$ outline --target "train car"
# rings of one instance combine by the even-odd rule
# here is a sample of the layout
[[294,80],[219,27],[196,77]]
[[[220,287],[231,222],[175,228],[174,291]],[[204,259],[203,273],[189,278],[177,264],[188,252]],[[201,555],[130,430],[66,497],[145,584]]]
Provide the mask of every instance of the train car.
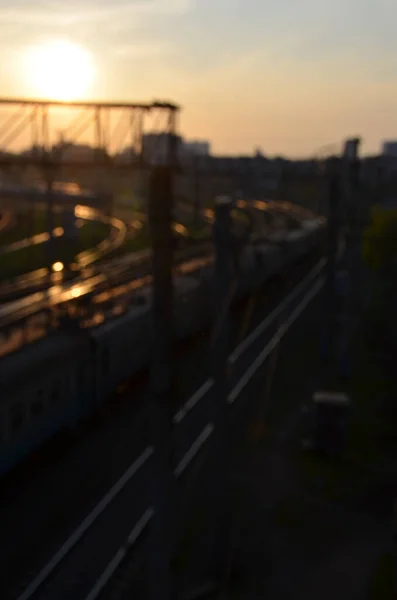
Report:
[[[123,315],[110,318],[101,325],[91,329],[58,332],[2,359],[0,363],[0,375],[3,393],[0,405],[0,475],[4,474],[44,442],[65,427],[71,427],[94,412],[116,389],[149,363],[152,341],[151,291],[149,287],[139,291],[140,302],[128,305]],[[238,296],[243,296],[256,288],[285,266],[295,261],[318,245],[323,234],[322,224],[313,224],[300,233],[296,232],[288,236],[282,249],[279,244],[264,243],[245,250],[240,263]],[[213,261],[197,259],[188,273],[179,268],[179,275],[175,279],[175,333],[177,340],[192,335],[212,319],[213,276]]]
[[149,297],[146,302],[138,306],[132,306],[123,315],[105,323],[91,332],[91,338],[93,343],[92,358],[92,367],[95,374],[95,405],[97,406],[103,403],[116,388],[119,384],[123,383],[148,363],[149,359],[152,331]]
[[77,421],[84,410],[90,410],[85,393],[92,382],[88,382],[87,361],[91,346],[89,336],[82,334],[75,335],[57,334],[2,359],[0,372],[2,388],[2,396],[0,410],[0,475],[4,474],[46,440],[56,434],[63,427],[72,425]]

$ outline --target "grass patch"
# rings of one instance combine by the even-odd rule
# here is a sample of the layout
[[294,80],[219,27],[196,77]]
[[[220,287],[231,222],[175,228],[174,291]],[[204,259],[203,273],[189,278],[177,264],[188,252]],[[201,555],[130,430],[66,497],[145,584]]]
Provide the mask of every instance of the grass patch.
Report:
[[121,246],[107,255],[107,258],[112,258],[117,257],[133,252],[137,252],[148,248],[150,244],[150,240],[149,229],[145,223],[142,228],[132,237],[128,237]]
[[396,596],[396,582],[395,575],[396,577],[395,558],[393,552],[384,552],[378,560],[378,561],[371,579],[370,587],[368,596],[368,600],[393,600]]
[[283,498],[278,504],[275,509],[274,516],[274,521],[278,526],[286,529],[291,532],[302,531],[302,506],[299,505],[296,498]]
[[[321,310],[321,300],[316,300],[315,305],[311,307],[311,313],[306,313],[304,317],[296,322],[293,329],[280,344],[278,356],[275,360],[275,368],[272,364],[272,359],[268,363],[262,389],[263,401],[266,407],[266,423],[267,429],[274,429],[281,425],[287,414],[309,400],[313,384],[313,377],[320,368],[319,351],[321,339],[319,326]],[[267,387],[270,376],[272,381],[271,386]]]
[[390,422],[380,410],[381,398],[388,388],[388,383],[377,369],[371,356],[371,350],[364,334],[365,320],[352,341],[351,351],[352,363],[351,377],[347,380],[340,379],[335,371],[328,372],[326,388],[346,392],[352,399],[352,412],[347,436],[345,452],[341,458],[327,458],[303,450],[300,443],[302,431],[295,441],[297,462],[303,479],[311,490],[333,500],[349,501],[371,492],[389,481],[396,448],[390,446],[386,439],[391,426]]
[[177,573],[184,573],[189,564],[189,561],[195,545],[203,529],[205,529],[207,522],[207,517],[205,509],[203,506],[198,506],[194,511],[194,513],[188,522],[185,529],[172,561],[172,568]]
[[[0,232],[0,246],[8,245],[34,235],[47,231],[48,227],[47,213],[42,210],[36,210],[32,213],[26,212],[21,212],[16,215],[16,221],[15,225],[4,231]],[[54,213],[54,226],[56,227],[62,225],[61,215],[58,213]]]
[[365,493],[374,483],[374,478],[372,473],[347,460],[334,458],[326,458],[310,452],[299,449],[296,455],[297,463],[303,481],[310,492],[332,501],[348,501]]
[[52,241],[52,248],[49,242],[46,242],[11,252],[1,257],[0,280],[5,280],[17,277],[27,272],[42,268],[49,267],[53,262],[60,261],[66,265],[71,264],[79,253],[93,248],[106,238],[109,232],[109,227],[105,223],[90,221],[86,221],[78,231],[78,236],[74,241],[63,237],[55,238]]
[[109,234],[109,225],[101,222],[95,221],[86,221],[79,230],[78,237],[76,241],[77,247],[79,252],[86,250],[93,247],[97,245],[106,238]]
[[[301,319],[297,321],[280,345],[279,352],[275,365],[269,360],[264,374],[257,388],[258,404],[252,419],[252,426],[263,424],[263,431],[260,441],[263,448],[270,443],[279,430],[292,431],[287,434],[292,459],[308,491],[333,500],[352,500],[387,481],[387,470],[395,448],[390,449],[383,440],[386,431],[390,430],[390,420],[384,418],[379,409],[379,394],[382,387],[387,388],[387,384],[373,366],[370,349],[365,343],[363,331],[359,330],[352,343],[351,353],[353,358],[350,379],[344,379],[339,375],[336,368],[327,366],[322,360],[320,351],[323,327],[323,300],[319,297]],[[346,446],[345,456],[338,459],[326,459],[314,453],[303,450],[301,442],[305,429],[305,418],[298,415],[301,405],[310,403],[312,393],[317,389],[327,389],[349,393],[352,399],[353,407]]]
[[206,239],[212,236],[212,231],[210,225],[206,223],[203,224],[203,225],[199,227],[189,226],[188,228],[189,234],[193,240],[198,240],[198,241]]
[[273,510],[272,517],[272,522],[278,533],[281,533],[284,539],[288,539],[288,543],[297,544],[301,549],[315,555],[326,554],[331,550],[331,546],[335,543],[335,539],[332,539],[332,533],[337,530],[324,517],[330,509],[326,508],[327,504],[312,502],[299,494],[298,489],[295,494],[286,496],[279,500]]

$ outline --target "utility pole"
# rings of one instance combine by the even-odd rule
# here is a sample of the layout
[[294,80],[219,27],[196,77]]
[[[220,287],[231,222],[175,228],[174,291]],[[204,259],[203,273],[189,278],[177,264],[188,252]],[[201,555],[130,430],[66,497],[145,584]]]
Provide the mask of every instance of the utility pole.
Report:
[[227,461],[228,457],[227,428],[228,361],[230,338],[230,307],[234,292],[233,278],[234,272],[233,261],[232,214],[233,200],[229,197],[217,197],[215,201],[215,220],[213,230],[216,257],[215,262],[214,292],[215,296],[214,314],[217,315],[214,324],[211,342],[211,352],[213,376],[215,381],[214,421],[215,429],[215,437],[212,449],[213,455],[213,481],[214,495],[210,509],[211,534],[212,542],[209,550],[212,575],[216,580],[222,576],[229,545],[229,536],[230,522],[227,512],[228,503],[227,482]]
[[173,481],[172,462],[172,446],[173,368],[173,287],[172,274],[173,240],[172,232],[173,194],[172,184],[175,156],[175,146],[174,123],[170,126],[168,160],[166,165],[154,166],[151,174],[148,213],[153,255],[152,263],[153,275],[153,349],[151,375],[151,388],[149,404],[149,424],[150,440],[155,449],[153,461],[153,497],[154,515],[149,534],[149,571],[148,576],[149,600],[174,600],[174,594],[170,563],[172,550],[172,485]]
[[234,268],[233,260],[232,217],[231,213],[233,204],[231,197],[217,197],[215,201],[215,219],[213,233],[216,254],[215,265],[215,299],[216,305],[214,314],[218,315],[214,325],[214,329],[211,343],[212,349],[214,377],[218,387],[218,396],[221,406],[226,405],[226,376],[227,360],[229,352],[229,312],[232,293],[232,281]]
[[[337,360],[341,375],[348,375],[348,347],[359,310],[361,299],[360,283],[361,275],[361,254],[362,218],[360,208],[361,200],[358,196],[359,178],[359,162],[358,157],[359,139],[351,139],[346,142],[342,159],[331,159],[328,163],[328,214],[327,267],[325,293],[326,303],[326,323],[325,354],[328,359]],[[340,263],[346,267],[341,270],[337,268],[338,249],[342,231],[344,235],[344,258]],[[348,288],[344,295],[343,290],[337,290],[338,285],[342,283],[341,276],[347,277],[347,284]]]
[[349,237],[347,246],[349,278],[351,282],[350,291],[350,316],[354,318],[354,314],[361,304],[361,296],[360,289],[362,265],[361,264],[361,246],[364,202],[362,197],[360,197],[359,190],[360,163],[358,154],[360,139],[353,139],[346,142],[345,157],[345,178],[347,205],[348,212],[347,217],[347,229]]
[[199,223],[201,206],[200,199],[200,181],[199,162],[197,154],[193,154],[193,174],[194,196],[194,226],[198,227]]
[[346,140],[343,161],[344,207],[344,224],[346,232],[346,272],[348,283],[347,295],[344,301],[342,320],[343,324],[339,340],[339,363],[342,374],[347,376],[349,369],[348,351],[351,338],[354,332],[354,328],[361,311],[362,301],[362,273],[361,248],[363,217],[363,199],[359,194],[359,175],[360,163],[358,154],[360,138]]
[[54,251],[54,192],[53,188],[54,184],[54,174],[52,170],[46,170],[46,179],[47,213],[47,227],[49,235],[48,246],[48,265],[51,274],[51,267],[55,260]]
[[324,343],[324,352],[326,360],[333,359],[335,355],[336,329],[336,264],[340,226],[340,159],[333,158],[328,161],[327,168],[328,192],[328,220],[327,243],[327,253],[326,284],[324,289],[325,297],[325,305],[326,331]]

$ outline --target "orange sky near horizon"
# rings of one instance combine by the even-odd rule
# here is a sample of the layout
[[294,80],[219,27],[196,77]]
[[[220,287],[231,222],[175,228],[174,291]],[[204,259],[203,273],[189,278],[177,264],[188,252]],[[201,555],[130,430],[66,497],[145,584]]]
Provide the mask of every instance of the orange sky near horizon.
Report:
[[7,60],[0,65],[1,95],[23,97],[51,96],[110,101],[150,101],[154,99],[171,100],[181,105],[180,132],[189,139],[205,139],[211,142],[213,152],[221,154],[251,154],[258,146],[266,155],[313,156],[326,144],[340,145],[346,137],[359,135],[364,139],[363,151],[377,153],[384,138],[397,138],[397,116],[394,105],[397,89],[397,43],[392,24],[397,16],[397,5],[389,0],[299,0],[282,0],[276,5],[268,0],[118,0],[111,4],[102,0],[72,0],[68,3],[17,0],[11,9],[7,0],[0,0],[0,49]]

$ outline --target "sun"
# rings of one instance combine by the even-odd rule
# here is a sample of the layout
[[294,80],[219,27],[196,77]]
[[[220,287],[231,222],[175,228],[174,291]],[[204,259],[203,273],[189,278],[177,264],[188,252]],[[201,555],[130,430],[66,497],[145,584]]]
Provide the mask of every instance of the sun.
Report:
[[30,49],[27,55],[27,75],[35,94],[46,99],[65,101],[70,101],[85,98],[91,87],[94,77],[94,64],[91,54],[83,47],[73,42],[65,40],[55,40],[44,42]]

